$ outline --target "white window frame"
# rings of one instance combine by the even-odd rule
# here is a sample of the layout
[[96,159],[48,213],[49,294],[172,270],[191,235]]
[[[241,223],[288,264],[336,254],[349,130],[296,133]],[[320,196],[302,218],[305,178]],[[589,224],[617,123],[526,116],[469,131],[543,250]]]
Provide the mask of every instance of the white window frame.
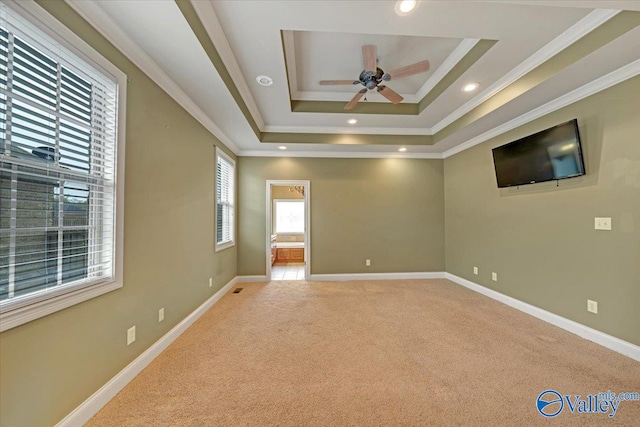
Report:
[[88,64],[112,77],[117,84],[117,125],[115,162],[116,166],[114,197],[114,223],[112,227],[112,233],[114,241],[112,257],[113,265],[113,274],[110,279],[97,282],[88,282],[84,287],[71,287],[64,293],[57,292],[53,294],[45,291],[36,292],[31,296],[26,296],[15,303],[9,300],[0,307],[0,332],[13,328],[20,325],[123,287],[123,259],[124,213],[125,129],[127,76],[82,39],[66,27],[32,0],[2,0],[6,5],[40,30]]
[[[214,204],[214,232],[215,252],[220,251],[235,246],[236,226],[236,195],[236,162],[218,147],[215,150],[216,154],[215,157],[214,192],[215,197]],[[218,218],[218,203],[219,197],[217,187],[217,170],[219,158],[221,158],[231,164],[233,171],[233,184],[230,191],[233,195],[233,204],[230,205],[233,212],[234,219],[231,232],[231,240],[219,243],[218,242],[217,228]]]
[[[304,220],[305,221],[304,209],[305,207],[305,202],[304,197],[300,199],[274,199],[273,202],[274,222],[273,226],[275,231],[273,232],[278,235],[305,235],[304,227],[305,228]],[[277,213],[277,204],[281,202],[296,203],[301,204],[303,209],[303,217],[302,226],[303,230],[299,232],[279,232],[277,226],[278,222]]]

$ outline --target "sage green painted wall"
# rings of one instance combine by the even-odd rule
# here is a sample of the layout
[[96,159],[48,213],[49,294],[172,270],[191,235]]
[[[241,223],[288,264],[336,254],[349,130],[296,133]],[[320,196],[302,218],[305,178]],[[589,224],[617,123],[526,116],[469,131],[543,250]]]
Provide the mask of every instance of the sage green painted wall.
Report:
[[[636,77],[451,157],[445,161],[446,268],[449,272],[525,302],[640,346],[640,183],[640,77]],[[588,175],[563,181],[537,184],[508,189],[497,189],[491,150],[495,147],[573,118],[578,118]],[[613,231],[594,231],[594,217],[612,217]],[[598,300],[599,315],[586,312],[586,299]],[[491,272],[498,272],[498,282],[491,281]],[[479,267],[479,276],[473,275],[473,266]]]
[[[164,92],[73,12],[64,2],[45,1],[42,5],[129,76],[127,105],[124,276],[123,288],[4,332],[0,336],[0,426],[53,426],[236,275],[236,247],[214,253],[214,145],[221,144]],[[134,324],[137,330],[137,341],[126,347],[126,330]],[[158,324],[158,310],[165,306],[165,321]],[[214,288],[208,288],[209,276],[214,278]]]
[[[277,158],[240,157],[238,163],[239,202],[238,275],[266,275],[266,180],[310,180],[310,222],[311,274],[322,274],[400,272],[428,272],[444,270],[444,223],[443,160],[381,159]],[[371,267],[365,267],[365,258],[371,259]]]

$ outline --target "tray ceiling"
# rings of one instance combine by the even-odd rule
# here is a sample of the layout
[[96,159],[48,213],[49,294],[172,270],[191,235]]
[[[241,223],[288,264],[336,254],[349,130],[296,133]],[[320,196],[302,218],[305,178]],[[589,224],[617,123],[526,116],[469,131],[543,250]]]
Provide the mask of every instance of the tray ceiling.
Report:
[[[534,117],[534,112],[546,107],[547,112],[566,104],[569,94],[575,100],[640,73],[640,3],[633,1],[512,2],[508,1],[442,2],[423,1],[411,15],[399,16],[394,13],[394,1],[165,1],[84,1],[68,2],[229,147],[241,155],[283,155],[278,146],[287,145],[287,155],[441,157]],[[356,80],[363,69],[362,46],[367,43],[378,46],[378,64],[386,72],[427,59],[431,62],[429,71],[385,83],[406,99],[395,106],[372,90],[350,113],[342,108],[362,86],[320,86],[319,80]],[[266,88],[255,82],[258,75],[269,75],[274,83]],[[461,90],[469,82],[478,82],[478,90],[468,93]],[[407,146],[407,152],[398,154],[398,146]],[[356,125],[347,124],[348,119],[357,119]]]

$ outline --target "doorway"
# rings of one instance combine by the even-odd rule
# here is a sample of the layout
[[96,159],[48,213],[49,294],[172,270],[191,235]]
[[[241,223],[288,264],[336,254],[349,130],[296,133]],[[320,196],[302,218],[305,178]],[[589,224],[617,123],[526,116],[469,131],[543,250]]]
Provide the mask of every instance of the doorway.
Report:
[[267,280],[305,280],[309,278],[310,271],[310,180],[266,180],[266,276]]

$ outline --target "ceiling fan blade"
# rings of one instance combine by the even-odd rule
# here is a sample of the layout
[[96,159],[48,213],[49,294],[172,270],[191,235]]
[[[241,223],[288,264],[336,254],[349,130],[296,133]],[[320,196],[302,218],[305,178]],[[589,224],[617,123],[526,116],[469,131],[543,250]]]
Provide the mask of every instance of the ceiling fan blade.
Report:
[[377,70],[377,49],[376,45],[363,45],[362,49],[364,61],[364,67],[365,71],[369,71],[375,74]]
[[359,101],[364,95],[367,91],[366,87],[365,89],[360,90],[354,97],[344,108],[344,110],[351,110]]
[[404,98],[394,91],[386,86],[378,86],[378,92],[393,103],[393,104],[397,104],[401,102]]
[[322,80],[318,83],[321,85],[349,85],[361,83],[359,81],[349,80]]
[[429,61],[425,60],[396,70],[394,70],[388,73],[391,79],[395,79],[412,75],[423,72],[428,71],[430,67]]

